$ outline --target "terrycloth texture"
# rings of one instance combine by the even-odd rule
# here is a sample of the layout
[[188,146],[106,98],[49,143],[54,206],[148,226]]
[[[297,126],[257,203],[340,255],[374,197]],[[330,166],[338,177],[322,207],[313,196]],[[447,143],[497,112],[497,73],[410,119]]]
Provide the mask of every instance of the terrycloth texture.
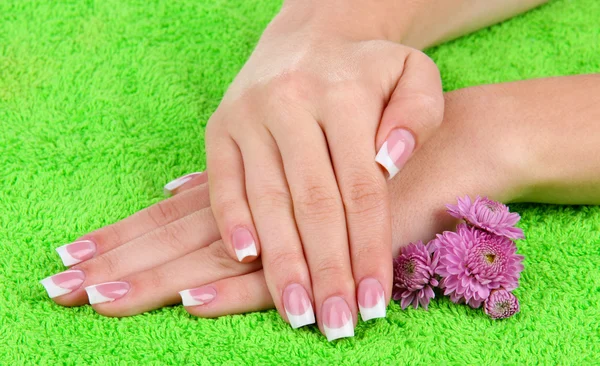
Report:
[[[436,298],[428,310],[401,311],[397,302],[390,305],[387,319],[358,324],[355,338],[330,343],[314,328],[293,330],[273,311],[209,320],[192,318],[180,305],[125,319],[103,318],[87,307],[61,308],[48,299],[38,280],[63,269],[53,249],[95,228],[110,224],[162,199],[162,185],[174,177],[204,168],[203,126],[231,81],[255,45],[263,28],[280,7],[280,0],[229,1],[167,0],[40,1],[2,0],[0,8],[0,364],[251,364],[397,364],[405,362],[431,364],[519,364],[524,362],[600,364],[600,207],[512,206],[521,212],[527,240],[519,241],[519,252],[526,256],[522,285],[516,292],[521,302],[521,313],[506,321],[490,321],[483,312]],[[558,0],[538,10],[429,51],[441,68],[446,90],[472,85],[544,76],[600,72],[600,2],[596,0]]]

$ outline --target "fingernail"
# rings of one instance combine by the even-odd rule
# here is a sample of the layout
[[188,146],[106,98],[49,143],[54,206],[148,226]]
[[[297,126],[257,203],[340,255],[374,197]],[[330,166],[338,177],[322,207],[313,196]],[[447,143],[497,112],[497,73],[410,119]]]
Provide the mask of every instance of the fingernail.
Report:
[[54,298],[60,296],[73,292],[81,286],[85,279],[85,274],[79,270],[68,270],[46,278],[40,281],[40,282],[45,288],[50,298]]
[[328,341],[346,337],[354,337],[354,326],[351,312],[346,302],[341,297],[330,297],[322,304],[323,327]]
[[204,286],[196,288],[180,291],[179,293],[182,299],[183,306],[195,306],[208,304],[210,302],[215,298],[217,293],[215,288],[211,286]]
[[241,261],[245,258],[249,256],[257,256],[257,250],[256,245],[251,233],[247,229],[243,228],[238,228],[233,232],[232,236],[232,240],[235,251],[239,261]]
[[95,243],[90,240],[81,240],[56,248],[56,250],[65,266],[70,266],[84,261],[90,259],[95,255],[96,251],[96,247]]
[[361,315],[363,321],[367,321],[376,318],[384,318],[386,315],[385,297],[383,289],[380,283],[376,279],[370,278],[366,278],[360,282],[358,289],[358,302]]
[[90,305],[111,302],[112,302],[124,296],[128,293],[130,289],[130,285],[126,282],[108,282],[99,284],[86,287],[85,290],[88,295]]
[[163,191],[165,196],[169,196],[172,195],[173,191],[180,187],[194,178],[202,174],[204,172],[195,172],[183,176],[176,179],[168,183],[164,186]]
[[410,131],[403,129],[395,129],[391,131],[383,145],[377,154],[375,160],[387,170],[389,174],[389,179],[391,179],[399,172],[410,157],[415,147],[415,139]]
[[287,286],[283,293],[284,307],[289,321],[293,329],[295,329],[306,325],[315,323],[315,317],[311,302],[304,287],[298,284],[292,284]]

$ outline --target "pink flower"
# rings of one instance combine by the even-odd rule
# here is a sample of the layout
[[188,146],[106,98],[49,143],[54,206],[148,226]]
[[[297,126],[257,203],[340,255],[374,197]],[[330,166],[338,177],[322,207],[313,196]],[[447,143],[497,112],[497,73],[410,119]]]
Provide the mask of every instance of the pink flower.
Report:
[[519,312],[520,309],[518,300],[513,294],[501,288],[493,291],[485,302],[484,307],[484,312],[493,319],[502,319],[510,317]]
[[434,276],[439,256],[437,252],[431,254],[433,251],[432,247],[426,246],[420,241],[402,248],[400,254],[394,261],[394,277],[393,300],[401,300],[401,309],[405,309],[411,304],[416,309],[420,305],[426,309],[431,299],[435,297],[433,289],[438,283]]
[[436,268],[436,273],[442,277],[440,288],[444,289],[444,295],[450,295],[451,300],[456,303],[466,302],[470,307],[477,308],[488,298],[491,290],[502,287],[510,292],[518,286],[518,280],[523,269],[522,261],[524,257],[516,254],[516,245],[506,237],[493,234],[464,224],[459,224],[456,233],[447,231],[442,234],[438,234],[435,241],[439,254],[439,263]]
[[478,195],[473,203],[468,195],[463,198],[458,198],[458,205],[446,205],[449,214],[457,218],[464,219],[468,224],[510,239],[524,239],[524,232],[519,228],[514,226],[520,219],[519,214],[510,212],[507,206],[501,203],[491,200],[486,197],[482,198]]

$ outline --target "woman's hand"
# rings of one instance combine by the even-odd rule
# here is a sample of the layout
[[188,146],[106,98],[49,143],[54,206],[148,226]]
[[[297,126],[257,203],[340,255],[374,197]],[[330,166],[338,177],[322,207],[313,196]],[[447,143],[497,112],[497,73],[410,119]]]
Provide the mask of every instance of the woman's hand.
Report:
[[[85,304],[88,299],[83,287],[96,286],[88,290],[96,311],[106,316],[124,316],[136,314],[182,301],[177,292],[181,291],[186,308],[191,314],[208,317],[272,308],[275,300],[269,291],[264,272],[259,261],[241,263],[231,258],[220,236],[210,208],[205,174],[197,174],[177,182],[186,182],[175,190],[176,195],[115,224],[100,229],[81,238],[92,243],[95,250],[91,258],[73,266],[64,278],[54,280],[55,288],[63,288],[65,294],[54,299],[57,303],[70,306]],[[511,144],[510,135],[501,138],[493,133],[494,126],[482,122],[490,109],[494,96],[476,89],[449,93],[445,123],[437,134],[416,154],[399,178],[389,182],[393,212],[393,254],[410,241],[430,239],[437,232],[455,224],[450,216],[443,214],[445,203],[452,202],[458,194],[481,194],[507,201],[516,196],[517,179],[525,176],[516,173],[503,151]],[[311,305],[292,295],[290,304],[295,316]]]
[[[391,231],[386,178],[395,176],[416,149],[429,138],[441,122],[443,114],[443,97],[439,73],[434,63],[420,51],[366,34],[348,34],[338,29],[316,24],[309,17],[291,26],[285,12],[270,24],[251,57],[233,82],[208,124],[206,132],[207,163],[211,207],[226,250],[232,258],[244,262],[252,261],[260,255],[268,288],[281,315],[295,327],[313,323],[315,318],[311,305],[302,316],[295,316],[290,299],[297,299],[308,306],[314,302],[317,316],[329,339],[352,335],[359,307],[363,320],[384,317],[386,305],[391,295]],[[339,313],[347,327],[337,332],[332,327]],[[385,175],[377,162],[388,171]]]
[[[341,320],[355,319],[354,285],[372,273],[383,289],[386,303],[390,295],[389,221],[385,187],[373,159],[379,149],[378,159],[393,176],[414,149],[424,142],[441,116],[439,78],[430,61],[416,50],[382,40],[389,37],[419,47],[457,36],[514,14],[543,1],[511,1],[520,7],[499,3],[465,9],[461,0],[444,3],[386,1],[368,4],[361,1],[326,2],[290,1],[276,21],[272,22],[252,57],[233,84],[211,121],[208,136],[213,208],[208,207],[208,187],[196,187],[118,223],[84,236],[83,240],[58,250],[67,265],[80,263],[71,270],[42,281],[59,304],[76,305],[88,302],[82,286],[94,285],[88,291],[99,313],[122,317],[177,302],[176,290],[212,282],[216,285],[192,299],[207,304],[192,311],[208,317],[272,306],[272,299],[261,296],[267,290],[259,263],[240,264],[233,248],[233,229],[242,225],[248,232],[238,231],[239,248],[254,244],[259,252],[256,224],[263,248],[272,247],[263,254],[269,287],[282,316],[286,315],[281,286],[297,277],[304,291],[291,291],[289,299],[301,300],[295,310],[317,304],[321,329],[324,312],[320,307],[333,288],[326,282],[333,277],[343,290],[334,293],[345,305]],[[396,183],[394,202],[401,202],[393,222],[396,230],[395,253],[400,244],[413,237],[424,239],[444,223],[431,219],[439,210],[440,192],[450,193],[454,186],[428,181],[429,174],[412,163],[411,173]],[[380,300],[379,291],[361,291],[359,286],[359,304],[362,295],[371,306]],[[449,162],[447,156],[432,152],[422,155],[425,163]],[[220,236],[212,216],[214,210],[226,243],[216,241]],[[235,284],[247,284],[237,294],[226,290],[236,288]],[[246,302],[226,302],[246,293]],[[282,212],[282,217],[266,211],[272,207]],[[297,326],[311,318],[295,318]],[[424,198],[410,195],[405,192],[426,194]],[[377,256],[371,261],[365,259],[365,253]],[[308,280],[308,271],[321,273],[313,277]],[[463,156],[447,155],[466,162]],[[120,281],[96,286],[103,281]],[[277,262],[284,271],[277,273]],[[452,22],[440,21],[450,16]]]

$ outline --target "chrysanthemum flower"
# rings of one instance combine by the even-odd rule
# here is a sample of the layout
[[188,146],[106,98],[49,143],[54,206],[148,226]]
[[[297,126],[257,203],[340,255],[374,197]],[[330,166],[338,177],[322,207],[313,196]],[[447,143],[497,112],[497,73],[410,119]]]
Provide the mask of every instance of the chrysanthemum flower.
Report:
[[411,305],[416,309],[420,305],[426,310],[431,299],[435,297],[433,287],[437,286],[438,282],[434,275],[438,260],[439,255],[437,251],[432,255],[429,246],[426,246],[420,241],[402,248],[400,254],[394,261],[394,276],[393,299],[400,300],[402,309],[405,309]]
[[464,224],[459,224],[456,233],[447,231],[442,234],[438,234],[435,243],[439,257],[439,262],[436,268],[436,273],[442,277],[440,288],[444,289],[444,295],[449,295],[452,301],[456,303],[464,302],[474,308],[478,308],[488,298],[491,290],[502,287],[510,292],[518,286],[518,280],[523,269],[522,261],[524,257],[516,254],[516,245],[506,237],[493,234]]
[[520,308],[517,298],[511,293],[502,288],[492,291],[490,295],[484,304],[484,312],[493,319],[502,319],[510,317],[519,312]]
[[468,195],[463,198],[458,198],[458,205],[452,205],[450,204],[446,205],[449,214],[457,218],[464,219],[468,224],[501,236],[504,236],[510,239],[524,239],[524,232],[519,228],[514,226],[520,219],[519,214],[510,212],[507,206],[501,203],[491,200],[486,197],[483,198],[478,195],[473,203]]

